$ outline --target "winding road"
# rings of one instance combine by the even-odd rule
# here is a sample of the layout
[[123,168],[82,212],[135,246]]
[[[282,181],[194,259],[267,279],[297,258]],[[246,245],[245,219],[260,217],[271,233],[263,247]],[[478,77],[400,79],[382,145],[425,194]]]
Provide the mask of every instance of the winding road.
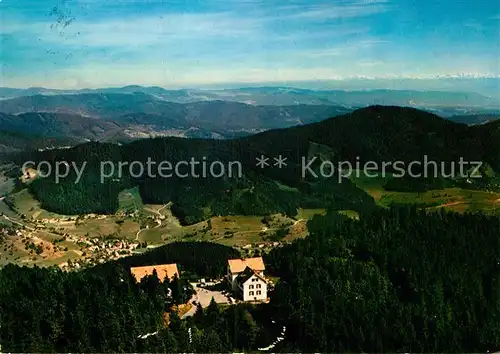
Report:
[[[246,231],[236,231],[232,234],[235,235],[239,235],[243,234],[259,232],[258,230],[250,230]],[[283,228],[277,227],[279,228],[277,228],[273,228],[263,227],[260,232],[268,232],[277,231]],[[299,223],[307,220],[305,219],[298,219],[291,225],[290,226],[290,227],[294,227]],[[225,235],[222,236],[215,239],[210,240],[210,242],[215,242],[221,240],[225,238]]]
[[27,229],[32,231],[35,230],[35,229],[31,227],[21,223],[17,221],[12,219],[9,217],[5,215],[3,215],[2,214],[3,218],[12,223],[14,223],[21,226],[26,228]]
[[[197,310],[197,306],[195,305],[192,305],[192,306],[188,312],[181,316],[181,319],[184,319],[188,317],[194,316]],[[192,296],[188,303],[191,304],[193,304],[193,300],[194,301],[198,302],[199,300],[198,295],[196,294]]]
[[[159,209],[158,210],[146,209],[145,207],[145,210],[147,210],[156,214],[161,217],[164,216],[164,215],[160,213],[160,211],[166,208],[171,206],[172,202],[170,202],[166,204]],[[137,241],[141,232],[146,230],[149,229],[148,227],[140,229],[136,234],[136,236],[135,240]],[[154,227],[155,228],[159,228],[161,225],[161,223]]]

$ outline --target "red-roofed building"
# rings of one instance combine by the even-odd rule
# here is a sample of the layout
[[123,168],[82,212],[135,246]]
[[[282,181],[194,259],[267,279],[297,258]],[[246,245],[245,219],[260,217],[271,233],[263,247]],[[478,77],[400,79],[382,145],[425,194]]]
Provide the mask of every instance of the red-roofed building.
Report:
[[227,279],[234,293],[240,296],[245,301],[263,301],[267,299],[267,281],[264,277],[265,266],[262,257],[256,257],[254,258],[228,260],[228,268]]
[[146,276],[153,275],[154,270],[156,270],[157,276],[162,283],[167,277],[170,281],[174,279],[175,275],[180,276],[177,266],[177,264],[166,264],[164,265],[145,266],[139,267],[131,267],[130,270],[132,274],[135,278],[138,283]]

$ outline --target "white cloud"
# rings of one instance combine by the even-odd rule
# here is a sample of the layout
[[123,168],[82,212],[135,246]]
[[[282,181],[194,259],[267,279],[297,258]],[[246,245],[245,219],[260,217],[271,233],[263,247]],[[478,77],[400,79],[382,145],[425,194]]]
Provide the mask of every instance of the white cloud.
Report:
[[365,67],[372,67],[380,65],[384,64],[383,63],[382,61],[367,60],[365,61],[358,61],[357,64],[358,66]]
[[[176,40],[197,40],[207,38],[232,38],[244,40],[250,37],[272,38],[280,35],[274,33],[274,25],[281,27],[284,23],[290,30],[290,37],[308,32],[313,36],[316,30],[306,29],[308,22],[312,22],[342,18],[349,19],[368,16],[387,11],[387,0],[342,0],[314,5],[307,4],[270,6],[268,2],[259,0],[255,1],[231,2],[231,11],[201,13],[168,13],[168,8],[162,13],[137,16],[138,15],[114,18],[112,10],[109,17],[96,20],[92,17],[81,14],[73,19],[73,15],[68,15],[69,22],[58,23],[52,16],[41,22],[30,22],[25,19],[15,22],[6,18],[0,28],[0,33],[5,33],[28,37],[32,40],[38,38],[44,42],[59,44],[64,46],[113,47],[127,46],[144,47]],[[77,5],[86,6],[102,4],[101,12],[107,6],[112,7],[125,1],[114,1],[98,2],[94,0],[74,0]],[[332,35],[341,36],[343,31],[355,32],[357,26],[366,31],[367,27],[342,22]],[[126,0],[128,4],[141,4],[144,0]],[[161,0],[147,0],[152,3],[161,4]]]
[[364,17],[381,13],[386,12],[391,8],[387,5],[388,1],[378,0],[342,1],[340,0],[329,4],[319,5],[314,5],[307,7],[301,6],[301,11],[285,16],[287,20],[299,19],[304,20],[314,20],[337,19],[344,19]]
[[[7,61],[2,68],[2,86],[92,87],[137,84],[181,87],[196,85],[238,82],[276,82],[310,80],[345,79],[353,76],[374,77],[433,77],[438,74],[451,75],[462,72],[498,71],[498,64],[488,52],[473,51],[460,58],[458,50],[445,45],[441,51],[435,51],[439,46],[420,46],[423,42],[417,40],[417,44],[403,43],[393,33],[380,38],[371,33],[370,22],[362,19],[390,11],[393,5],[387,0],[315,0],[315,4],[299,0],[284,3],[279,0],[207,0],[207,6],[213,12],[195,13],[167,13],[168,7],[155,13],[133,14],[129,7],[124,13],[117,11],[131,4],[140,5],[147,1],[161,9],[164,0],[70,0],[72,5],[98,11],[98,16],[84,15],[83,11],[68,25],[53,26],[55,18],[38,17],[38,22],[5,16],[0,27],[0,34],[6,34],[11,43],[12,53],[21,59]],[[469,27],[478,29],[482,22],[464,21]]]
[[312,58],[316,58],[338,56],[349,56],[354,54],[362,50],[366,49],[371,48],[379,44],[386,43],[388,41],[373,39],[367,39],[355,42],[351,42],[344,44],[340,44],[335,47],[317,51],[319,50],[304,53],[304,55]]
[[6,23],[1,26],[0,33],[7,34],[34,36],[38,37],[44,41],[65,45],[71,45],[99,47],[117,47],[130,45],[139,46],[147,46],[161,43],[167,40],[186,40],[195,38],[199,39],[210,37],[235,37],[248,35],[259,30],[259,25],[254,20],[235,18],[228,13],[213,13],[211,14],[172,14],[140,17],[133,19],[114,19],[101,22],[80,22],[76,20],[64,28],[54,27],[53,23],[43,22],[29,24],[19,23]]

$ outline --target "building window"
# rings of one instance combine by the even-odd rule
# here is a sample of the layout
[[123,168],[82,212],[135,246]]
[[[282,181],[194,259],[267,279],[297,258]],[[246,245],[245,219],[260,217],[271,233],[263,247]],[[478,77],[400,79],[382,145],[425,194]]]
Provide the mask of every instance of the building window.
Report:
[[253,289],[254,287],[254,285],[249,285],[249,289]]
[[256,287],[258,289],[262,288],[261,287],[261,284],[257,284]]
[[256,295],[261,295],[261,291],[259,289],[256,293]]
[[249,293],[249,296],[253,296],[254,294],[253,290],[252,292],[251,290]]

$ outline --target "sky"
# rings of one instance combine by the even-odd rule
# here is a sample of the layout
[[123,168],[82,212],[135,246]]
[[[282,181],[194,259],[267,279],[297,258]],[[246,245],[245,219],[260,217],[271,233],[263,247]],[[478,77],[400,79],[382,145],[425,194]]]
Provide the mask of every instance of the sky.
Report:
[[162,86],[168,88],[198,87],[239,83],[274,83],[285,86],[288,82],[323,80],[350,80],[354,78],[401,79],[434,79],[447,76],[500,77],[500,0],[205,0],[0,0],[0,86],[22,88],[37,86],[56,88],[93,88],[134,84]]

